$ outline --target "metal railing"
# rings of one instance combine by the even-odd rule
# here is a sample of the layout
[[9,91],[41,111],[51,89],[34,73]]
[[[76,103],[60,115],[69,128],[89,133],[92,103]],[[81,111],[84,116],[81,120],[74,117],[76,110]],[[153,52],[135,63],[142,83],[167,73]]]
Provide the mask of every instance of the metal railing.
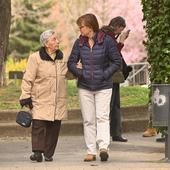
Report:
[[132,72],[130,72],[128,79],[127,77],[128,84],[133,86],[134,85],[148,85],[150,83],[148,70],[149,64],[148,62],[143,62],[139,63],[134,63],[129,65],[132,66]]

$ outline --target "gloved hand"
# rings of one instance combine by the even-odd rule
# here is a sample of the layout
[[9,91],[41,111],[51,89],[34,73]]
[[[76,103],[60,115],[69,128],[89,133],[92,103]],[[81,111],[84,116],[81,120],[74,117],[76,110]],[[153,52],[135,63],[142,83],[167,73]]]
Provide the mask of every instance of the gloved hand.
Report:
[[25,107],[24,106],[29,108],[30,109],[34,108],[33,107],[32,103],[32,99],[30,98],[26,98],[28,99],[22,99],[19,101],[21,106],[21,107]]

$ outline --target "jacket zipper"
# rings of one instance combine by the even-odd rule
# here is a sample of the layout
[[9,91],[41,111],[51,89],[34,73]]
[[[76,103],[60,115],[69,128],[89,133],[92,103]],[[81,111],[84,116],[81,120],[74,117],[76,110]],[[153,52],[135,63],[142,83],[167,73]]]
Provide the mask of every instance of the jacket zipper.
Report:
[[93,57],[93,47],[90,47],[90,66],[91,64],[90,71],[91,69],[90,73],[91,71],[90,76],[91,80],[93,80],[93,69],[94,71],[93,65],[93,61],[92,63]]

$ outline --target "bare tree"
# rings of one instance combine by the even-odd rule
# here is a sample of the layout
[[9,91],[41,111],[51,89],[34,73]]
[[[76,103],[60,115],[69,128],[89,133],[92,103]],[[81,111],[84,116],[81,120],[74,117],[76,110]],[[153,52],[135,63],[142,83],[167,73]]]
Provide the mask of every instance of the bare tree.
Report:
[[97,17],[101,26],[108,23],[110,19],[109,14],[115,9],[118,2],[112,3],[111,4],[112,0],[83,0],[85,1],[79,0],[61,0],[63,1],[59,1],[61,6],[62,11],[61,11],[66,17],[67,22],[69,23],[72,30],[72,34],[75,34],[70,37],[76,37],[78,32],[77,30],[76,19],[80,16],[86,13],[94,13]]
[[110,0],[91,0],[90,2],[89,0],[90,12],[91,12],[95,14],[96,15],[101,26],[108,23],[109,18],[109,14],[110,14],[112,9],[115,7],[115,3],[110,3]]
[[4,85],[4,77],[5,67],[5,63],[7,56],[6,57],[7,51],[8,42],[9,36],[10,27],[11,13],[11,0],[0,0],[0,87]]
[[100,27],[104,25],[107,25],[112,18],[117,16],[121,16],[125,18],[127,26],[127,29],[132,29],[129,37],[127,40],[125,48],[123,49],[123,53],[127,62],[129,63],[136,62],[143,60],[146,56],[146,52],[144,47],[142,43],[145,36],[145,32],[143,29],[142,17],[143,15],[141,6],[139,1],[135,0],[83,0],[85,1],[79,0],[63,0],[61,1],[55,0],[57,4],[58,9],[54,12],[59,11],[54,18],[56,20],[58,16],[57,24],[58,23],[62,22],[62,24],[56,28],[60,31],[61,38],[62,36],[64,50],[65,56],[69,56],[73,41],[77,38],[80,33],[76,24],[76,19],[81,15],[88,13],[94,13],[98,19]]
[[59,2],[61,3],[60,4],[62,8],[62,11],[66,17],[68,21],[68,23],[69,23],[72,30],[72,34],[73,34],[75,35],[71,37],[76,37],[78,32],[77,29],[76,20],[77,18],[85,13],[87,9],[88,0],[63,0]]

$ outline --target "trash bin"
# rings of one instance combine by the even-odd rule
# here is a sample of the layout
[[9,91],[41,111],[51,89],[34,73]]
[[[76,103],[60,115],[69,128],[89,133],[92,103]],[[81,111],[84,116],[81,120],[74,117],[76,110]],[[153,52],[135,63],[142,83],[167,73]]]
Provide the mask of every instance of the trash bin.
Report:
[[168,126],[168,116],[170,120],[170,118],[169,113],[170,115],[170,84],[152,84],[152,103],[153,121],[153,126],[160,126],[158,127],[164,126]]

